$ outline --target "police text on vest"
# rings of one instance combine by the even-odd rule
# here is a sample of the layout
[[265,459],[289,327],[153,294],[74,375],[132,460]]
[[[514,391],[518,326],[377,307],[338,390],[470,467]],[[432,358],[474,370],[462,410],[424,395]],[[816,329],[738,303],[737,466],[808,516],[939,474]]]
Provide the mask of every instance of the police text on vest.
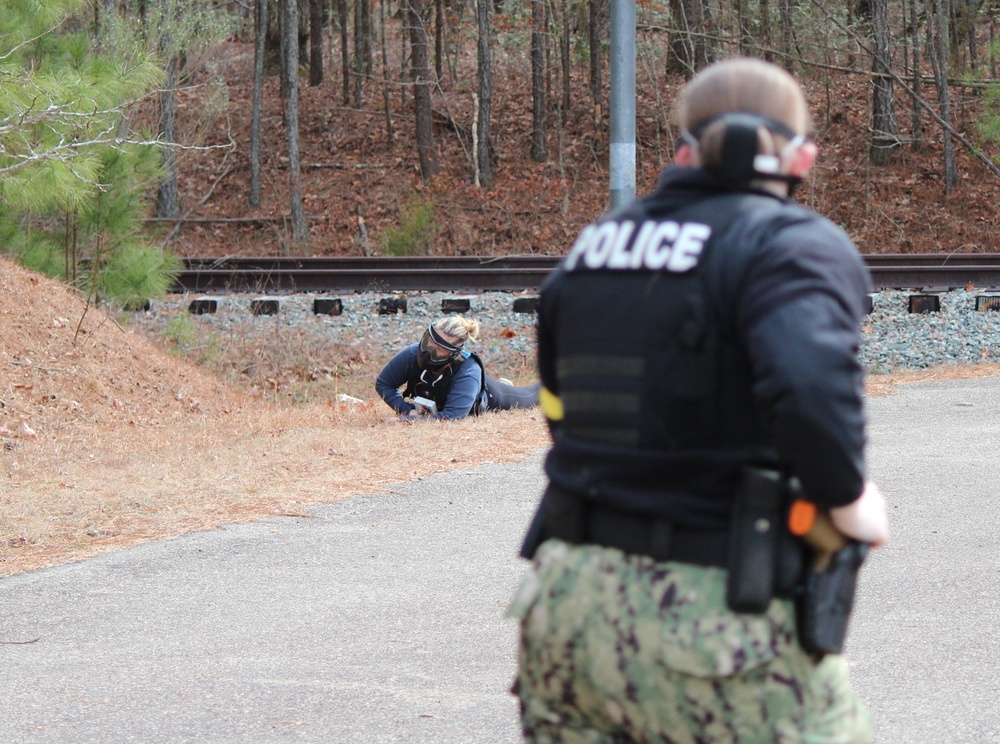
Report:
[[610,221],[588,226],[582,232],[571,249],[564,263],[565,270],[572,271],[581,259],[585,267],[592,269],[642,269],[684,272],[696,266],[703,247],[711,234],[711,227],[700,223],[679,223],[671,221],[643,223],[638,233],[634,235],[636,226],[632,221],[617,222]]

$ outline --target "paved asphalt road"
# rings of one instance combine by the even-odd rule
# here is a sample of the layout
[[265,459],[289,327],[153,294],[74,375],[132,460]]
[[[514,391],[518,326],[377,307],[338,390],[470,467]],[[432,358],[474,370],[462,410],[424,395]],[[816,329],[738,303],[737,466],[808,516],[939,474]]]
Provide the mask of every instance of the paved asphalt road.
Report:
[[[502,613],[526,566],[514,556],[541,487],[540,454],[521,463],[460,471],[401,485],[393,493],[365,496],[313,510],[311,518],[287,518],[202,533],[0,581],[0,642],[39,640],[25,645],[0,645],[0,742],[300,742],[517,743],[517,702],[506,692],[515,672],[516,627]],[[876,718],[879,744],[979,744],[1000,741],[1000,506],[996,449],[1000,441],[1000,379],[908,385],[898,395],[871,400],[871,469],[892,504],[893,543],[872,555],[863,577],[848,650],[854,683]]]

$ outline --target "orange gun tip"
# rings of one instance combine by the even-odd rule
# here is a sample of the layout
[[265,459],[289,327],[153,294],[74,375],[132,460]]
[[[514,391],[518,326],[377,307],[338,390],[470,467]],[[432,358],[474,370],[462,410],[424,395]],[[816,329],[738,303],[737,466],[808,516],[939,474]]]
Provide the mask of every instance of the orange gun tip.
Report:
[[788,522],[789,529],[792,534],[800,537],[808,534],[815,524],[817,516],[817,509],[816,505],[810,502],[802,500],[797,500],[793,502],[789,511]]

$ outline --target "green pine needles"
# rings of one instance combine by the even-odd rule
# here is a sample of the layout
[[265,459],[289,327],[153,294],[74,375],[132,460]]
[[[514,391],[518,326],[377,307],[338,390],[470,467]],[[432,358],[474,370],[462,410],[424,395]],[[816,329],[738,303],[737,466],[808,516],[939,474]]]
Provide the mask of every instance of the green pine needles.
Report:
[[160,176],[161,149],[153,135],[130,128],[130,114],[136,103],[156,90],[164,75],[156,60],[133,38],[120,33],[112,42],[93,43],[93,12],[84,0],[5,0],[0,26],[0,250],[19,258],[25,266],[68,281],[87,295],[131,306],[168,291],[181,262],[148,242],[141,232],[141,219],[147,213],[146,195]]

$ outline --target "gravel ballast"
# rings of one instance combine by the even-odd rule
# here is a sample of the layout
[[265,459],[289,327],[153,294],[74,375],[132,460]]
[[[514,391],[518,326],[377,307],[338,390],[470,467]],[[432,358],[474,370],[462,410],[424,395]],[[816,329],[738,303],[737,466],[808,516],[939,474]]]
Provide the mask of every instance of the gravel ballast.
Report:
[[923,369],[944,364],[970,364],[1000,361],[1000,313],[993,311],[982,312],[976,309],[976,297],[985,293],[957,290],[936,294],[940,299],[940,312],[909,313],[909,297],[919,293],[903,291],[887,291],[873,295],[873,310],[868,316],[865,324],[861,358],[868,372],[874,374],[887,374],[910,369]]
[[[268,300],[277,300],[277,315],[253,315],[251,303],[264,295],[168,295],[153,302],[149,310],[130,314],[135,327],[154,334],[162,334],[176,317],[187,315],[194,324],[223,338],[273,334],[289,331],[298,334],[316,334],[343,344],[364,343],[375,353],[384,352],[386,359],[405,345],[419,339],[419,335],[430,322],[444,315],[442,302],[468,298],[470,309],[465,316],[479,320],[482,326],[481,339],[472,347],[487,359],[533,353],[535,314],[513,311],[515,299],[534,297],[532,293],[490,292],[478,294],[460,294],[437,292],[401,294],[367,293],[326,295],[306,294],[267,296]],[[976,297],[984,293],[957,290],[937,293],[940,300],[939,312],[910,313],[909,304],[914,291],[886,291],[873,294],[873,309],[865,320],[861,359],[870,374],[885,374],[949,364],[1000,362],[1000,312],[976,310]],[[340,298],[343,307],[340,315],[315,314],[314,300]],[[189,312],[192,301],[204,298],[215,300],[216,312],[196,315]],[[406,299],[406,312],[379,314],[379,306],[386,299]]]

